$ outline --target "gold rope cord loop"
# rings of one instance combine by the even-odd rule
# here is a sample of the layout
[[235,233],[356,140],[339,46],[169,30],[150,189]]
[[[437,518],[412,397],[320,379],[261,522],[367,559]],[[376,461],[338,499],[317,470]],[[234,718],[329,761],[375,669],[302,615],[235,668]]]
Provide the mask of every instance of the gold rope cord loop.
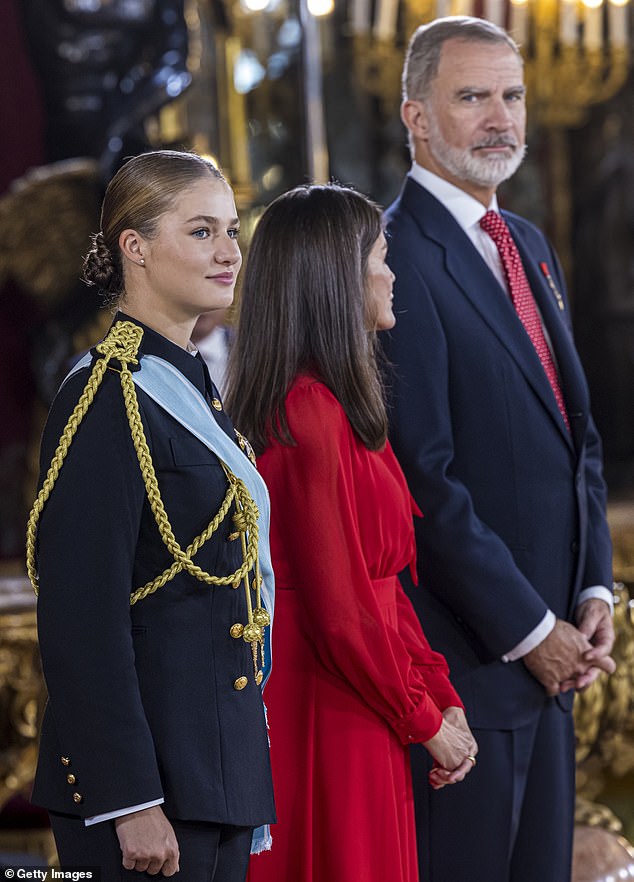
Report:
[[[126,386],[124,390],[132,435],[146,489],[148,500],[163,542],[175,559],[173,564],[155,579],[136,590],[131,596],[131,605],[153,593],[183,569],[198,580],[214,585],[234,585],[242,580],[254,566],[258,555],[258,509],[243,481],[235,476],[221,460],[229,484],[229,488],[218,512],[204,531],[183,551],[173,533],[163,505],[151,458],[140,419],[133,382],[130,375],[131,389],[127,390],[132,395],[126,397]],[[244,511],[244,530],[249,537],[243,550],[243,562],[235,572],[225,576],[211,575],[193,562],[192,557],[217,529],[227,515],[233,501]],[[128,382],[122,370],[122,386]]]
[[123,365],[127,362],[138,363],[136,358],[143,332],[141,328],[130,323],[117,322],[96,349],[104,357],[97,360],[77,404],[73,410],[62,433],[45,479],[30,513],[27,526],[26,547],[26,563],[28,575],[36,595],[39,590],[38,577],[35,562],[35,549],[38,520],[51,493],[76,432],[89,408],[102,381],[110,360],[116,356]]
[[[258,540],[257,509],[247,490],[247,503],[254,513],[252,530],[247,545],[247,553],[241,566],[235,572],[225,576],[211,576],[195,565],[191,559],[218,527],[227,515],[230,508],[236,497],[236,484],[238,480],[225,466],[225,470],[231,477],[228,490],[219,510],[204,532],[194,540],[186,550],[183,559],[175,561],[172,565],[156,578],[138,589],[131,595],[131,605],[154,592],[172,578],[183,569],[208,584],[226,585],[240,583],[245,573],[249,572],[257,558]],[[187,566],[184,561],[191,561]],[[238,493],[242,494],[238,487]]]

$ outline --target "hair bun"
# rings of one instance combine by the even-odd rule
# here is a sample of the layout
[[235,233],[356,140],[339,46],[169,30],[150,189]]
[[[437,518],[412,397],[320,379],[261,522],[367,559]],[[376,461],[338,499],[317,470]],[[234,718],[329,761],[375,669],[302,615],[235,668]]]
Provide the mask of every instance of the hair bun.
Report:
[[96,286],[108,299],[120,294],[122,287],[122,278],[111,252],[104,239],[103,233],[100,231],[92,236],[93,245],[85,257],[83,267],[83,277],[87,284]]

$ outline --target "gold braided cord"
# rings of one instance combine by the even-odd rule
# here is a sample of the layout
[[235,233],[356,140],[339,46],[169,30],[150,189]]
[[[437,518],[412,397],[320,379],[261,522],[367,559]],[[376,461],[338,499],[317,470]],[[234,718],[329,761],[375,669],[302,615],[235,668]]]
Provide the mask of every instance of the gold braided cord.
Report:
[[[128,365],[138,363],[137,355],[143,332],[142,328],[130,322],[117,322],[102,343],[95,348],[103,358],[97,360],[80,399],[69,419],[61,437],[45,480],[31,511],[27,528],[27,572],[37,595],[38,583],[35,561],[35,543],[38,521],[45,504],[50,495],[73,438],[95,395],[111,359],[115,358],[121,364],[120,377],[126,412],[149,503],[163,542],[174,559],[174,563],[161,574],[132,593],[129,603],[134,604],[163,586],[183,569],[195,578],[208,584],[238,586],[258,561],[258,509],[245,484],[222,463],[229,485],[227,492],[219,510],[204,531],[183,551],[174,535],[164,507],[140,416],[134,381]],[[216,576],[206,572],[191,559],[223,522],[234,502],[237,510],[233,517],[237,532],[233,536],[241,536],[243,544],[243,562],[236,571],[226,576]],[[251,611],[251,599],[249,595],[247,605]],[[249,623],[253,615],[249,611]]]
[[[126,366],[121,367],[121,382],[125,405],[134,445],[146,489],[148,500],[163,542],[174,559],[174,564],[151,582],[138,589],[131,596],[132,604],[157,590],[182,569],[199,580],[208,584],[223,585],[237,585],[256,563],[259,535],[257,521],[259,513],[256,505],[243,482],[222,464],[229,481],[229,488],[220,510],[200,536],[196,537],[186,551],[182,549],[174,535],[162,501],[156,476],[138,408],[138,402],[132,374]],[[244,527],[248,532],[248,541],[242,564],[235,572],[226,576],[211,575],[194,563],[191,556],[211,537],[227,514],[233,500],[241,502],[245,522]]]
[[[197,537],[185,550],[185,557],[191,559],[208,538],[212,535],[227,515],[235,496],[234,488],[230,486],[215,517],[201,535]],[[183,569],[182,561],[175,560],[170,567],[154,579],[137,589],[131,596],[131,605],[151,594],[164,585]]]
[[[257,554],[259,533],[257,519],[259,515],[258,510],[243,482],[222,463],[229,481],[229,488],[218,512],[203,533],[198,536],[179,557],[175,557],[174,563],[160,575],[135,591],[131,596],[131,605],[154,592],[165,584],[183,569],[198,579],[209,584],[238,586],[251,570],[258,558]],[[233,502],[247,509],[250,516],[243,521],[238,517],[239,511],[232,517],[241,535],[247,532],[246,550],[243,555],[243,563],[235,572],[223,577],[208,574],[190,560],[203,544],[208,540],[225,518]],[[152,508],[160,532],[163,528],[156,512]],[[169,522],[165,516],[166,525],[169,529]]]

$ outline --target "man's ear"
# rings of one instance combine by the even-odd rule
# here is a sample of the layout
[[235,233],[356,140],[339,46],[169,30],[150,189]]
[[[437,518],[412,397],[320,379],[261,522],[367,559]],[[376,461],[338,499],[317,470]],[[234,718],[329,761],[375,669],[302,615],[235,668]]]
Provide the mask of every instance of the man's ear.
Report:
[[134,229],[124,229],[119,236],[119,246],[123,255],[134,263],[143,265],[144,261],[143,252],[144,240]]
[[427,140],[428,134],[428,116],[424,102],[411,99],[406,99],[402,102],[401,109],[401,118],[404,124],[416,140]]

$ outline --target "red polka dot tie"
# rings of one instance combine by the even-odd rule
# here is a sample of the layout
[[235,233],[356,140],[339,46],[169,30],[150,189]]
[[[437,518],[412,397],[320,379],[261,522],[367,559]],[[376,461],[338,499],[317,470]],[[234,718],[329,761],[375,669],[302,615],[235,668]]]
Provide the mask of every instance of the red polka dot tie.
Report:
[[498,250],[514,307],[526,331],[534,346],[554,393],[557,404],[568,429],[570,428],[567,412],[552,355],[544,334],[541,319],[532,294],[517,247],[503,218],[496,211],[487,211],[480,221],[480,226],[493,240]]

